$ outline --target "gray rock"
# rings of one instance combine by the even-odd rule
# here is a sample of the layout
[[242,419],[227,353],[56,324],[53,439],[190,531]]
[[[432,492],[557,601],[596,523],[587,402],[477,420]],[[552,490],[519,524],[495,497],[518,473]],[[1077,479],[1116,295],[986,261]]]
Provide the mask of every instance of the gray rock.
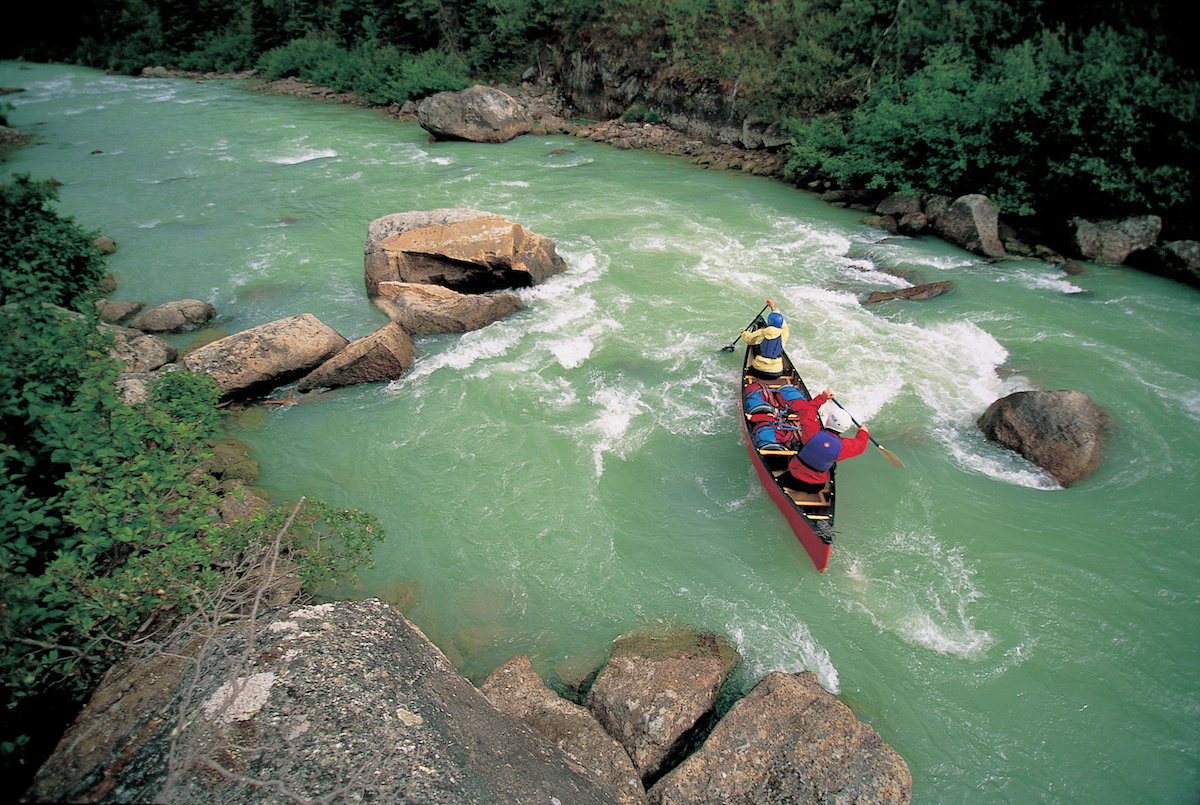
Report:
[[658,632],[636,632],[623,635],[615,642],[610,659],[597,678],[588,695],[587,704],[606,731],[623,745],[644,781],[655,776],[682,748],[680,740],[713,710],[721,687],[740,660],[740,655],[724,638],[710,632],[697,632],[686,629],[671,629]]
[[100,319],[104,322],[110,324],[119,324],[133,317],[144,309],[146,304],[139,302],[102,300],[98,303]]
[[1157,264],[1153,266],[1153,270],[1173,279],[1200,287],[1200,242],[1193,240],[1179,240],[1162,243],[1152,251]]
[[905,213],[898,222],[898,230],[900,234],[915,236],[924,232],[928,227],[928,222],[927,217],[922,211]]
[[661,779],[650,791],[651,801],[657,805],[782,805],[846,803],[904,805],[911,802],[912,777],[906,763],[870,726],[859,721],[847,706],[823,689],[812,672],[793,674],[772,672],[721,719],[701,749]]
[[1089,478],[1102,462],[1110,428],[1110,417],[1085,394],[1078,390],[1017,392],[995,401],[977,421],[977,425],[988,439],[1016,452],[1045,470],[1062,486],[1067,487]]
[[349,341],[310,314],[303,314],[251,328],[199,347],[184,358],[184,364],[190,371],[203,371],[216,379],[224,398],[248,397],[294,381],[308,374],[346,347]]
[[335,388],[351,385],[395,380],[408,373],[414,365],[415,351],[412,339],[398,324],[392,322],[363,338],[353,341],[342,350],[299,381],[298,389],[303,392],[319,388]]
[[135,329],[111,325],[102,325],[100,329],[113,335],[115,340],[110,356],[123,364],[123,373],[148,373],[175,361],[179,351],[160,337]]
[[882,215],[891,215],[899,217],[912,213],[921,213],[923,209],[920,197],[911,193],[895,193],[887,196],[879,202],[875,211]]
[[1071,219],[1072,235],[1077,254],[1086,260],[1104,265],[1123,265],[1132,253],[1152,249],[1155,245],[1162,228],[1161,217],[1153,215],[1128,217],[1124,219],[1091,221],[1077,217]]
[[953,286],[951,281],[941,281],[885,292],[877,291],[872,293],[865,304],[869,304],[895,299],[920,300],[927,300],[949,292]]
[[616,791],[622,805],[640,805],[647,801],[641,778],[623,747],[606,732],[589,710],[563,698],[547,687],[533,669],[527,655],[517,655],[491,673],[480,689],[499,711],[520,719],[538,731],[581,766],[592,771],[606,781]]
[[941,238],[968,251],[988,257],[1004,257],[1005,251],[998,233],[999,209],[984,196],[977,193],[959,197],[943,209],[937,204],[936,218],[930,215],[930,204],[926,208],[926,213],[935,232]]
[[28,801],[160,802],[177,804],[312,801],[494,805],[561,802],[576,805],[611,805],[619,801],[612,789],[592,773],[576,767],[565,754],[520,720],[499,714],[413,625],[385,603],[374,600],[297,607],[180,641],[170,652],[113,668],[38,774],[25,796]]
[[210,321],[216,314],[215,308],[201,300],[185,299],[165,303],[143,311],[128,323],[129,328],[155,333],[180,333],[194,330]]
[[481,85],[476,85],[458,92],[440,92],[425,99],[418,108],[417,117],[419,125],[436,137],[486,143],[503,143],[532,130],[534,123],[524,107],[507,94],[499,90]]

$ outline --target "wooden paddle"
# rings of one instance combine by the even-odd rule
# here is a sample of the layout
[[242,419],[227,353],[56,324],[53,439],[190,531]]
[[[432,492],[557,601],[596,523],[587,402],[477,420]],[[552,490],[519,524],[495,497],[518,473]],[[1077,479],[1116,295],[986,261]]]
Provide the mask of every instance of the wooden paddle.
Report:
[[[868,438],[877,448],[887,461],[897,468],[904,469],[905,465],[896,455],[882,446],[868,433]],[[831,398],[833,402],[850,416],[852,422],[861,429],[862,427],[859,423],[835,398]]]
[[[754,318],[751,323],[746,329],[748,329],[753,326],[767,309],[773,306],[773,300],[767,299],[765,305]],[[735,338],[733,342],[726,346],[722,347],[721,351],[726,352],[733,352],[735,346],[740,338],[740,333],[739,337]]]

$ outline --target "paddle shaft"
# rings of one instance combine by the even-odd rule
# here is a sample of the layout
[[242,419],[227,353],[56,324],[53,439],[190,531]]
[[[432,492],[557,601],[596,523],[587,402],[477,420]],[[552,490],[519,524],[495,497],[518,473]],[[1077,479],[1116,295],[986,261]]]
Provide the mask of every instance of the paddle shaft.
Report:
[[[758,313],[747,328],[752,327],[767,309],[772,305],[768,302]],[[728,345],[722,348],[722,351],[732,352],[740,337],[740,334],[739,337],[734,339],[734,341]]]
[[[904,465],[896,455],[879,444],[877,440],[867,432],[868,438],[884,456],[888,461],[898,468],[904,468]],[[836,398],[831,398],[835,404],[849,415],[851,420],[855,426],[861,429],[861,425],[850,412],[846,410]]]

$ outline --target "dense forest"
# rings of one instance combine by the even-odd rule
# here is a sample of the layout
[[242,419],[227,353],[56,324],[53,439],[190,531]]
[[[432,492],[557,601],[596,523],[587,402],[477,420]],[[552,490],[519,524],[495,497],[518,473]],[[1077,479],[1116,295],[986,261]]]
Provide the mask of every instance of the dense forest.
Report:
[[789,168],[820,172],[843,185],[952,194],[985,192],[1010,216],[1064,211],[1097,217],[1154,211],[1184,222],[1197,185],[1197,80],[1193,50],[1169,3],[966,0],[415,0],[92,0],[30,9],[44,17],[4,45],[4,57],[71,61],[132,74],[151,64],[202,71],[258,70],[265,78],[296,76],[386,105],[482,81],[516,81],[531,68],[548,77],[575,51],[600,49],[649,63],[660,77],[726,85],[767,117],[783,123],[791,138]]

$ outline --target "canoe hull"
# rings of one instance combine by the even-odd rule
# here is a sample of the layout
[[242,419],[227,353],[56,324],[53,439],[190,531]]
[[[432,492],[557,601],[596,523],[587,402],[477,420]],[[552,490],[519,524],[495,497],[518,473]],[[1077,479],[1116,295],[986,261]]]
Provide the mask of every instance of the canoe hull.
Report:
[[[821,497],[827,501],[825,505],[815,506],[810,502],[803,506],[798,501],[812,496],[787,490],[778,483],[767,458],[756,449],[750,431],[750,422],[745,403],[745,384],[752,378],[748,372],[753,355],[752,348],[747,348],[743,370],[742,384],[739,390],[742,430],[752,465],[760,482],[819,571],[823,573],[827,569],[831,554],[833,535],[833,520],[834,470],[830,471],[830,481]],[[811,399],[811,395],[785,353],[784,358],[785,380],[801,389]],[[772,457],[780,464],[786,463],[786,458]]]

